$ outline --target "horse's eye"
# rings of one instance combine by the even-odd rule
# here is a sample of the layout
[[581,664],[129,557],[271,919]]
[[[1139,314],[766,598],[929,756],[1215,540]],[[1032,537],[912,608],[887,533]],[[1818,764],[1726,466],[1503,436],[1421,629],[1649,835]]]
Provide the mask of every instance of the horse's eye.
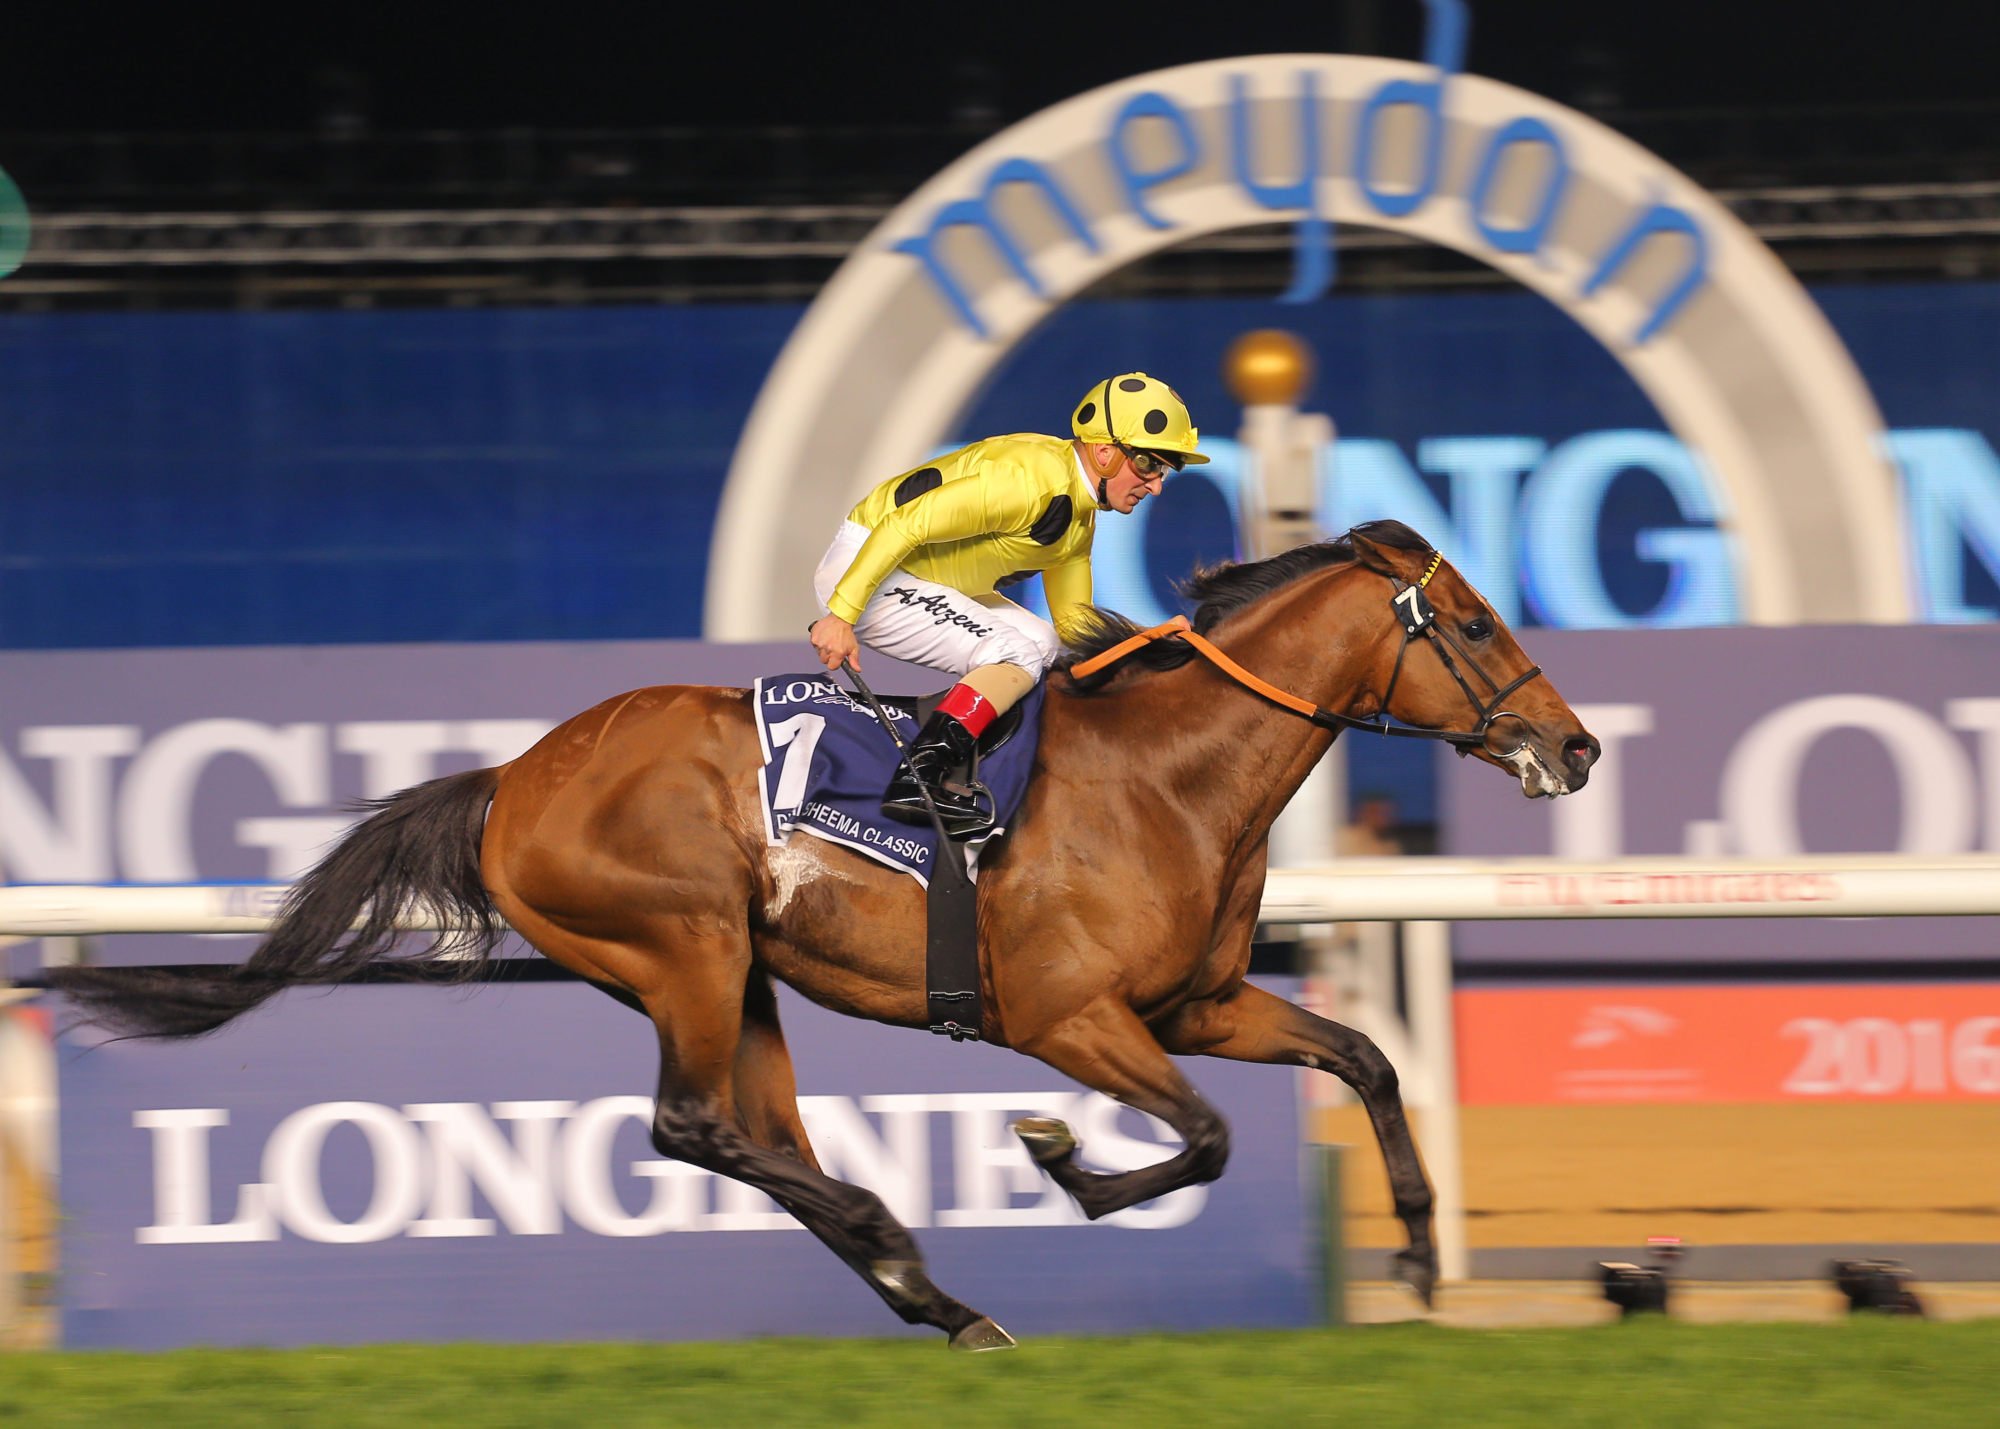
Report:
[[1492,622],[1484,618],[1476,618],[1466,623],[1462,628],[1464,635],[1469,639],[1477,641],[1489,638],[1493,633]]

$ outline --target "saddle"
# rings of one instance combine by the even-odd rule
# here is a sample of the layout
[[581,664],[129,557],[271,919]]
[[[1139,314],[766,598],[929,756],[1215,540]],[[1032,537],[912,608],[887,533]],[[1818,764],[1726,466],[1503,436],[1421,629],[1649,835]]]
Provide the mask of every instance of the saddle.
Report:
[[836,843],[916,878],[927,891],[927,972],[931,1030],[958,1040],[978,1039],[981,1026],[975,888],[968,864],[989,838],[1006,827],[1024,798],[1033,764],[1045,687],[1040,684],[982,733],[964,767],[949,774],[951,783],[979,790],[980,803],[994,807],[995,826],[939,839],[934,827],[893,822],[881,814],[882,790],[898,767],[898,750],[870,706],[878,704],[902,743],[910,743],[944,695],[855,699],[823,671],[762,677],[752,686],[758,733],[765,761],[758,775],[767,842],[779,846],[797,829]]

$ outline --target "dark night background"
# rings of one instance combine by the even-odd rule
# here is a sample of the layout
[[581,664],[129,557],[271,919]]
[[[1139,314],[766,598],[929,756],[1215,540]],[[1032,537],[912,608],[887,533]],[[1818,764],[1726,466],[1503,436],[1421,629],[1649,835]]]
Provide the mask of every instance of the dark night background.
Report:
[[[954,117],[1011,121],[1099,83],[1177,63],[1281,50],[1419,56],[1424,12],[1420,0],[1335,0],[1320,6],[718,6],[714,5],[481,7],[436,4],[320,6],[42,6],[12,14],[0,100],[0,133],[314,130],[331,111],[357,113],[372,130],[932,122]],[[1467,68],[1591,110],[1989,100],[2000,21],[1993,7],[1960,3],[1871,7],[1792,3],[1634,5],[1572,0],[1473,0]]]

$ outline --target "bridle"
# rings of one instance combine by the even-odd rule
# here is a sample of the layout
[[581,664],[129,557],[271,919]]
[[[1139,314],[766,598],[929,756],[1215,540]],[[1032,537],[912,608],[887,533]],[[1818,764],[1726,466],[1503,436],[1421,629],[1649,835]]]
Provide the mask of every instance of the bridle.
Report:
[[[1394,737],[1433,739],[1453,745],[1461,756],[1485,746],[1488,731],[1499,719],[1514,719],[1525,727],[1528,720],[1503,706],[1508,697],[1543,673],[1536,664],[1503,686],[1490,677],[1458,639],[1441,625],[1425,590],[1442,563],[1442,555],[1434,551],[1424,575],[1413,585],[1390,573],[1383,573],[1396,588],[1390,603],[1404,634],[1377,716],[1366,720],[1329,709],[1278,688],[1247,671],[1195,630],[1183,615],[1141,632],[1068,670],[1072,677],[1083,678],[1110,666],[1155,639],[1178,639],[1187,643],[1224,673],[1260,696],[1308,719],[1314,725],[1336,731],[1348,729]],[[1389,707],[1411,643],[1421,637],[1429,642],[1476,715],[1472,730],[1461,731],[1387,722]],[[1492,693],[1483,701],[1463,671],[1468,669]],[[1526,746],[1525,738],[1514,749],[1493,756],[1505,759]]]
[[[1484,746],[1487,730],[1500,718],[1510,718],[1527,725],[1525,718],[1503,707],[1507,697],[1544,673],[1536,664],[1502,687],[1488,675],[1454,634],[1440,622],[1424,590],[1443,562],[1441,553],[1433,552],[1429,565],[1417,584],[1406,584],[1391,572],[1387,577],[1397,589],[1391,603],[1402,624],[1404,634],[1376,720],[1368,721],[1327,712],[1341,726],[1386,734],[1436,738],[1458,746],[1462,755],[1473,745]],[[1464,734],[1412,726],[1391,726],[1384,722],[1412,639],[1426,637],[1473,710],[1477,720],[1472,731]],[[1483,702],[1460,669],[1460,661],[1492,692]]]

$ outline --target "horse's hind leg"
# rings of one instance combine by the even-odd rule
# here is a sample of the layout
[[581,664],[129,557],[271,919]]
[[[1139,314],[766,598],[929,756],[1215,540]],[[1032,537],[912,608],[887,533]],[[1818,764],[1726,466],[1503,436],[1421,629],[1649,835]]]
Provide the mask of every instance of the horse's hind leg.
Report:
[[1191,1184],[1215,1180],[1221,1175],[1228,1156],[1228,1126],[1182,1076],[1144,1023],[1124,1004],[1106,1001],[1091,1005],[1014,1045],[1067,1075],[1123,1103],[1167,1122],[1184,1141],[1183,1151],[1161,1162],[1122,1173],[1092,1173],[1074,1163],[1078,1143],[1066,1124],[1050,1118],[1029,1118],[1015,1123],[1015,1129],[1037,1164],[1071,1195],[1088,1218],[1093,1220]]
[[795,1074],[779,1021],[775,993],[769,977],[761,971],[751,972],[745,991],[743,1021],[734,1070],[734,1093],[738,1116],[748,1134],[759,1144],[797,1159],[815,1171],[821,1170],[798,1112]]
[[[799,1115],[793,1067],[779,1022],[775,994],[768,976],[757,970],[750,975],[745,994],[743,1022],[736,1055],[734,1090],[739,1120],[752,1140],[823,1176]],[[832,1238],[815,1223],[801,1219],[910,1323],[930,1323],[950,1332],[954,1348],[977,1350],[1008,1348],[1015,1342],[996,1323],[941,1293],[928,1278],[914,1241],[872,1193],[832,1180],[830,1184],[863,1199],[863,1218],[886,1222],[891,1236],[908,1243],[904,1258],[868,1259],[856,1254],[854,1237]]]
[[[818,1169],[797,1114],[792,1072],[767,980],[748,968],[747,948],[702,949],[677,941],[672,965],[683,973],[671,993],[655,992],[644,999],[661,1036],[662,1066],[652,1139],[658,1152],[742,1182],[770,1196],[848,1264],[907,1322],[931,1324],[948,1334],[955,1349],[993,1349],[1011,1346],[1012,1340],[986,1317],[945,1295],[929,1280],[913,1238],[872,1191],[827,1177]],[[686,969],[712,964],[718,986],[689,987]]]
[[1207,1055],[1249,1062],[1298,1065],[1332,1072],[1356,1092],[1371,1119],[1386,1166],[1396,1212],[1405,1227],[1410,1245],[1396,1256],[1396,1273],[1430,1305],[1438,1276],[1432,1224],[1433,1196],[1405,1115],[1396,1072],[1369,1037],[1319,1016],[1253,986],[1243,985],[1229,1000],[1192,1006],[1164,1030],[1162,1039],[1175,1053]]

